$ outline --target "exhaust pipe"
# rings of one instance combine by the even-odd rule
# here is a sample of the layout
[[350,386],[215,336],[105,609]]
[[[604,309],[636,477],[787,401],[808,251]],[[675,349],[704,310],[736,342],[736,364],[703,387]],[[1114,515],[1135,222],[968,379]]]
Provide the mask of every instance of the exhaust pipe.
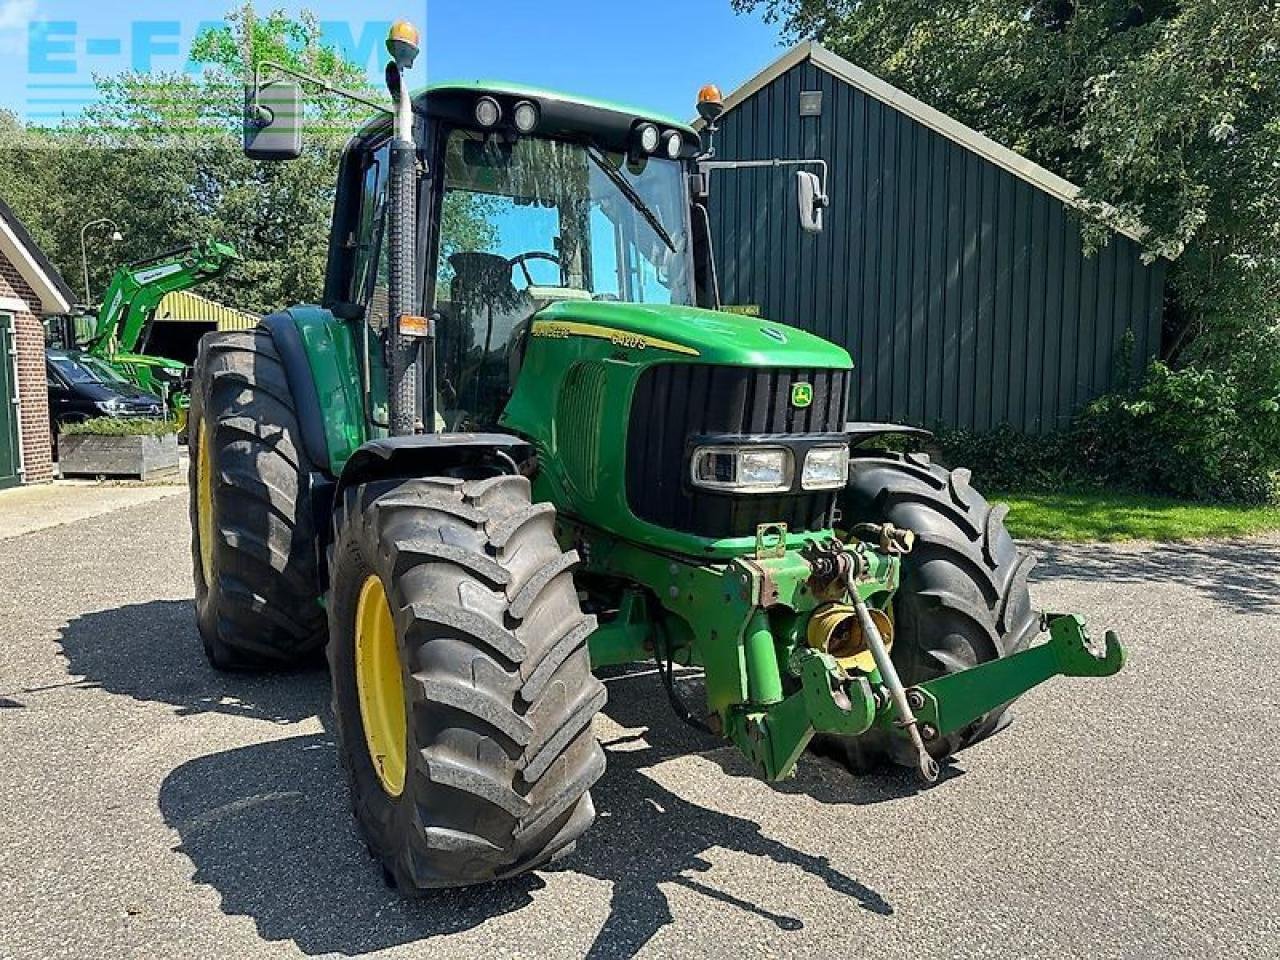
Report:
[[395,105],[388,183],[387,233],[389,278],[388,289],[389,308],[388,353],[389,378],[388,391],[390,431],[393,436],[413,435],[418,428],[419,370],[419,339],[427,333],[425,320],[415,316],[417,307],[416,262],[416,150],[413,131],[412,97],[402,73],[411,67],[419,51],[418,31],[404,20],[393,25],[386,45],[393,59],[386,65],[386,83]]

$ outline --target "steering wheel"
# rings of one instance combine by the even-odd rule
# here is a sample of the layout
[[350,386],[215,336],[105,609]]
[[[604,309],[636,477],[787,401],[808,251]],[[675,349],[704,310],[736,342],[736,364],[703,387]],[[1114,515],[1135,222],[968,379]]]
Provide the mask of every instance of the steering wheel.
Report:
[[519,266],[525,278],[527,287],[535,286],[527,264],[527,260],[546,260],[558,266],[562,263],[559,256],[553,253],[535,250],[517,254],[508,261],[511,267]]

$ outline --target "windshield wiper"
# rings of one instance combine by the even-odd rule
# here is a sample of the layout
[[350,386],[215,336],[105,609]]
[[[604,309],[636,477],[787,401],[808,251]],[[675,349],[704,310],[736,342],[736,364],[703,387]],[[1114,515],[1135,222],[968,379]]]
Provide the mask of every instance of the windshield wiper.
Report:
[[610,180],[644,218],[647,223],[672,252],[676,252],[676,247],[670,235],[654,212],[615,166],[593,145],[587,145],[587,154],[592,161]]

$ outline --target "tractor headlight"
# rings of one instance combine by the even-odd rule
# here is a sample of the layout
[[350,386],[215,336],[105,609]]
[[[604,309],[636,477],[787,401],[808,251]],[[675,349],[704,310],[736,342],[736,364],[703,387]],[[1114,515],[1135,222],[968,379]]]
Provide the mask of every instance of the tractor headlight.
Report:
[[848,445],[843,445],[823,446],[811,448],[805,457],[801,478],[801,486],[806,490],[821,490],[842,488],[847,483],[849,460]]
[[670,159],[674,160],[678,159],[683,145],[683,140],[679,132],[674,131],[670,131],[666,134],[665,141],[665,146],[667,155]]
[[501,107],[493,97],[485,96],[476,101],[474,114],[477,124],[486,128],[495,127],[501,118]]
[[757,446],[704,446],[694,450],[691,468],[691,477],[693,485],[707,489],[748,493],[773,493],[789,491],[792,483],[793,465],[791,451],[783,447]]
[[637,128],[638,140],[641,150],[647,154],[652,154],[659,148],[660,134],[658,127],[650,123],[644,123]]
[[521,101],[514,107],[513,118],[516,129],[523,134],[530,134],[535,128],[539,118],[537,107],[530,101]]

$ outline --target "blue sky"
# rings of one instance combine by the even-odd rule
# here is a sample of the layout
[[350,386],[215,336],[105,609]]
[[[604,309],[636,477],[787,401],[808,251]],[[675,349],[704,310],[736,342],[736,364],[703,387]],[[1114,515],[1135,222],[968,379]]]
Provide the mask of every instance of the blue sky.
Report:
[[[780,53],[778,29],[754,16],[735,16],[728,0],[646,0],[621,4],[615,0],[469,0],[310,0],[264,0],[258,10],[311,8],[336,38],[364,44],[370,76],[381,77],[381,24],[405,15],[417,22],[426,32],[426,58],[413,73],[415,87],[430,79],[504,78],[639,104],[680,117],[692,117],[694,96],[702,83],[717,82],[726,92],[750,77]],[[219,20],[237,0],[131,0],[123,17],[122,4],[100,0],[0,0],[0,106],[34,121],[51,121],[61,112],[77,112],[92,93],[92,75],[140,67],[182,69],[188,45],[202,23]]]

